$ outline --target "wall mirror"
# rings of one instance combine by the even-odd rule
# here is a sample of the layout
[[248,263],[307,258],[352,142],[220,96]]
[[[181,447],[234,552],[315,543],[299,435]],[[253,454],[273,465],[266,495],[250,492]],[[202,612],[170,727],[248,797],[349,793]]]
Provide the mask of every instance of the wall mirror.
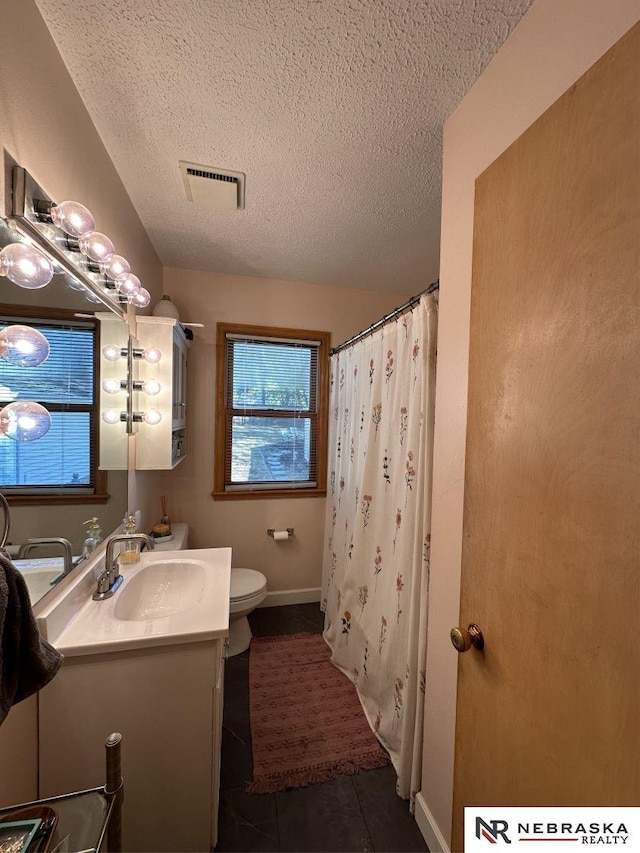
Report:
[[[123,424],[101,426],[103,343],[126,347],[129,332],[123,307],[113,298],[101,298],[98,288],[87,285],[86,276],[65,272],[53,254],[49,256],[55,273],[46,286],[31,287],[18,285],[11,279],[21,276],[19,268],[10,278],[6,261],[2,267],[1,249],[30,241],[28,234],[11,215],[0,219],[0,338],[4,330],[22,325],[36,331],[34,349],[43,336],[50,353],[41,364],[23,364],[24,358],[7,359],[7,335],[0,342],[0,412],[13,403],[29,401],[45,407],[51,419],[45,434],[34,440],[22,440],[13,417],[13,436],[7,415],[0,427],[0,488],[10,507],[9,553],[26,577],[33,605],[63,577],[66,543],[29,543],[34,539],[69,540],[73,569],[82,555],[89,519],[96,517],[104,537],[110,534],[121,522],[127,506],[127,434]],[[18,340],[16,350],[25,345]]]

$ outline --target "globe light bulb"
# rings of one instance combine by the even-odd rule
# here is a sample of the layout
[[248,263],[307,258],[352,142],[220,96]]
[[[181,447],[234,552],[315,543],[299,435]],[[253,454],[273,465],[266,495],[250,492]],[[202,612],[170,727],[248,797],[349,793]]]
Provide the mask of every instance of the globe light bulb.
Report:
[[156,347],[152,346],[144,349],[143,354],[143,358],[149,363],[155,364],[161,361],[162,355],[161,351]]
[[118,276],[115,281],[117,291],[127,297],[133,296],[140,290],[141,286],[140,280],[136,275],[129,273],[129,274]]
[[139,291],[131,297],[129,298],[129,302],[136,307],[142,308],[148,306],[150,302],[151,298],[149,293],[146,289],[141,287]]
[[115,409],[107,409],[102,412],[102,419],[108,424],[115,424],[120,422],[121,418],[121,414],[119,410]]
[[161,421],[162,417],[161,412],[155,409],[151,409],[144,413],[143,414],[143,421],[150,425],[156,425]]
[[157,380],[151,379],[149,380],[145,380],[142,385],[142,390],[147,394],[152,396],[156,395],[160,392],[161,388],[160,384]]
[[31,327],[23,325],[11,325],[0,330],[0,357],[12,365],[22,367],[34,367],[40,365],[48,358],[50,351],[50,346],[46,337],[39,331]]
[[109,262],[114,255],[114,246],[111,240],[105,234],[95,231],[93,231],[79,238],[79,247],[81,252],[91,260],[98,263],[103,262]]
[[122,256],[115,254],[107,261],[100,262],[100,270],[111,279],[115,281],[121,276],[128,276],[131,270],[129,262]]
[[102,382],[102,387],[105,392],[111,394],[116,394],[122,390],[121,381],[117,379],[111,378],[112,379],[107,379]]
[[118,361],[121,357],[121,348],[112,344],[110,344],[103,347],[102,352],[105,358],[110,361]]
[[44,436],[49,430],[51,426],[51,416],[47,409],[40,404],[30,401],[20,401],[7,404],[0,412],[0,433],[15,441],[22,443],[36,440]]
[[74,201],[65,201],[51,207],[50,213],[52,221],[63,231],[67,234],[76,238],[80,238],[93,231],[95,227],[94,217],[88,209],[79,203]]
[[52,279],[54,272],[53,266],[47,257],[36,247],[25,243],[13,243],[3,248],[0,252],[0,275],[4,275],[15,284],[26,289],[38,289],[47,285]]

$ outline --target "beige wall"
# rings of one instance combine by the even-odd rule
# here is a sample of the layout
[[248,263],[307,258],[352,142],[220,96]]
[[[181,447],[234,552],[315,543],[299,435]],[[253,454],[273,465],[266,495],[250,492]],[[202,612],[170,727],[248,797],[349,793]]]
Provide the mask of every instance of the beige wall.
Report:
[[[58,53],[33,0],[2,3],[2,24],[0,34],[0,147],[31,172],[49,194],[59,200],[70,198],[83,202],[93,211],[99,228],[110,235],[120,253],[127,257],[147,288],[157,296],[161,292],[161,266],[127,194]],[[16,706],[0,729],[1,806],[36,797],[36,700],[30,699]],[[4,169],[0,167],[0,212],[4,212]],[[26,523],[20,514],[16,519],[15,533]],[[82,510],[83,520],[94,513],[92,508]]]
[[[332,345],[336,345],[380,318],[385,313],[405,301],[412,294],[380,293],[291,282],[165,268],[164,288],[179,308],[181,320],[205,323],[205,329],[196,329],[188,359],[188,451],[186,460],[173,471],[161,477],[156,473],[144,479],[148,487],[152,481],[170,495],[171,518],[188,522],[191,529],[190,545],[201,547],[226,545],[233,547],[233,565],[256,568],[266,573],[269,590],[318,588],[320,581],[325,502],[323,498],[308,498],[214,501],[209,494],[213,487],[215,339],[217,321],[290,327],[331,332]],[[267,537],[266,530],[271,527],[278,529],[295,527],[295,539],[282,543]],[[161,508],[157,497],[151,510],[156,521]]]
[[450,842],[457,657],[449,642],[449,630],[458,621],[462,523],[474,189],[475,179],[565,91],[640,18],[639,0],[619,0],[613,4],[592,0],[538,0],[445,125],[438,360],[433,495],[431,568],[422,802],[430,825],[427,839],[432,850],[443,849],[441,841]]

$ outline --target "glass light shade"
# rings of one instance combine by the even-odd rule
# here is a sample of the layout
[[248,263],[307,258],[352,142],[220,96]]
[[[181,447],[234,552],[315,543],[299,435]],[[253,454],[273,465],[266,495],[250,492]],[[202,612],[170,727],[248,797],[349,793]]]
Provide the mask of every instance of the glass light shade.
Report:
[[4,275],[15,284],[26,289],[38,289],[47,285],[52,279],[54,272],[53,266],[48,258],[36,247],[25,243],[13,243],[3,248],[0,252],[0,275]]
[[50,351],[50,346],[46,337],[39,331],[31,327],[23,325],[11,325],[0,330],[0,357],[12,365],[22,367],[32,367],[40,365],[48,358]]
[[122,389],[121,381],[117,379],[111,378],[112,379],[107,379],[102,382],[102,387],[105,392],[111,394],[115,394],[121,391]]
[[161,351],[156,347],[152,346],[144,349],[143,354],[143,358],[149,363],[157,363],[161,361],[162,355]]
[[112,344],[110,344],[103,347],[102,352],[105,358],[110,361],[117,361],[122,357],[121,348]]
[[79,203],[74,201],[64,201],[57,205],[53,205],[50,211],[51,218],[56,225],[67,234],[74,237],[79,238],[94,231],[95,225],[94,217],[88,209]]
[[155,409],[151,409],[144,413],[143,414],[143,421],[150,425],[156,425],[161,421],[162,417],[161,412]]
[[107,262],[114,256],[114,246],[111,240],[104,233],[93,231],[79,238],[79,247],[81,252],[91,260],[98,263]]
[[152,396],[156,395],[160,392],[161,388],[160,384],[157,380],[151,379],[149,380],[145,380],[142,385],[142,390],[147,394]]
[[115,282],[120,276],[128,276],[131,268],[129,262],[122,256],[115,254],[106,262],[100,262],[100,270]]
[[0,432],[15,441],[23,443],[36,440],[42,437],[49,431],[51,424],[51,416],[47,409],[40,404],[30,401],[20,401],[7,404],[0,412]]
[[127,297],[137,294],[141,287],[140,279],[136,275],[129,273],[130,274],[119,276],[115,281],[117,291]]
[[102,418],[106,423],[111,424],[115,424],[121,422],[121,411],[114,409],[107,409],[102,412]]
[[151,298],[149,293],[146,289],[141,287],[139,291],[129,298],[130,303],[136,307],[143,308],[148,306]]

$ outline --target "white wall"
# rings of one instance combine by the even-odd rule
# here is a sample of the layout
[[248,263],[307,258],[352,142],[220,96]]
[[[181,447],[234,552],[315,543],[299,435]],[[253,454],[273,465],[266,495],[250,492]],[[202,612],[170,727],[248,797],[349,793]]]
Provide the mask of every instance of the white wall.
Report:
[[608,4],[597,0],[537,0],[444,126],[444,153],[439,328],[432,523],[431,575],[422,790],[417,809],[432,852],[450,843],[452,802],[457,656],[450,643],[449,630],[458,622],[462,526],[474,192],[476,178],[640,18],[640,0],[617,0]]

